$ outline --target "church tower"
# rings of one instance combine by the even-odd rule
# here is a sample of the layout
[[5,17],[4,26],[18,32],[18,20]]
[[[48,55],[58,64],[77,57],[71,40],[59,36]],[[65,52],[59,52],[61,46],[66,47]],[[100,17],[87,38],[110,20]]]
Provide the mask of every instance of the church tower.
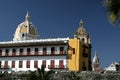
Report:
[[97,56],[95,51],[95,54],[93,58],[92,66],[92,70],[95,71],[100,71],[101,70],[100,65],[99,58]]
[[[82,19],[79,24],[79,28],[77,30],[74,35],[74,38],[80,39],[80,40],[82,43],[82,68],[83,66],[82,70],[92,70],[91,63],[91,47],[92,49],[89,35],[84,27]],[[87,67],[86,68],[86,66],[87,66]]]

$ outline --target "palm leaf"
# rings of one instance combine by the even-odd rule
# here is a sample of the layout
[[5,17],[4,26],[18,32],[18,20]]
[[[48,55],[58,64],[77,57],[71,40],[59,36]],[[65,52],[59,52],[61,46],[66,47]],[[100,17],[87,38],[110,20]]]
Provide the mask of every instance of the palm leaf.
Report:
[[120,21],[120,0],[105,0],[105,5],[108,13],[108,17],[112,23],[115,23]]

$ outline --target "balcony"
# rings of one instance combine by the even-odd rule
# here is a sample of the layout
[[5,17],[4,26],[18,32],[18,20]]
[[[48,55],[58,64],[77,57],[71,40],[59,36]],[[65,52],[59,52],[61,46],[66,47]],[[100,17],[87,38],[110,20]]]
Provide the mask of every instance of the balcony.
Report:
[[51,69],[64,69],[65,67],[65,65],[48,65],[48,68]]
[[11,67],[8,65],[1,65],[0,69],[1,68],[2,69],[9,69]]
[[24,56],[22,57],[27,56],[59,56],[66,55],[68,53],[65,51],[60,51],[58,52],[33,52],[35,53],[31,52],[27,52],[26,54],[22,52],[20,52],[17,56],[17,53],[12,53],[12,56],[9,52],[7,55],[2,55],[1,53],[0,57],[20,57]]

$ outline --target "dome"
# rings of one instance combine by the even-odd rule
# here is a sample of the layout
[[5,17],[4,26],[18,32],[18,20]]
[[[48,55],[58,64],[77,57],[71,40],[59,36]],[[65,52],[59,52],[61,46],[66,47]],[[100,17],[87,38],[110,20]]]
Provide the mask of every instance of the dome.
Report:
[[74,35],[74,38],[80,39],[83,43],[91,44],[89,35],[84,27],[82,19],[79,24],[79,28],[77,30]]
[[78,35],[88,35],[87,32],[83,26],[83,21],[81,19],[79,27],[75,34]]
[[19,24],[15,32],[13,40],[16,41],[21,40],[25,40],[38,39],[38,34],[36,29],[34,25],[35,24],[31,24],[33,23],[29,21],[30,16],[29,18],[29,13],[27,12],[25,21]]

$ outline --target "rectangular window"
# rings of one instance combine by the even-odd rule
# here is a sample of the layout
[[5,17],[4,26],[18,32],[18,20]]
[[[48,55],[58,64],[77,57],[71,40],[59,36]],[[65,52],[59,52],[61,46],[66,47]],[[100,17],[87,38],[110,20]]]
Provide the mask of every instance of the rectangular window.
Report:
[[16,53],[16,49],[12,49],[14,50],[11,52]]
[[59,63],[59,68],[64,68],[63,60],[60,60]]
[[34,61],[34,68],[38,68],[38,61]]
[[45,69],[46,67],[46,60],[44,60],[43,59],[42,64],[44,67]]
[[75,54],[75,48],[73,48],[73,54]]
[[50,68],[54,68],[54,60],[51,60],[50,67]]
[[23,53],[23,49],[21,47],[20,52],[21,53]]
[[30,61],[27,61],[27,63],[26,67],[29,68],[30,68]]
[[18,55],[22,56],[23,54],[23,50],[22,47],[19,51],[20,54]]
[[21,61],[19,61],[19,68],[23,68],[22,67],[23,62]]
[[16,49],[12,49],[12,56],[16,56]]
[[86,71],[85,61],[84,63],[83,61],[82,70],[85,71]]
[[60,54],[64,54],[64,47],[60,47]]
[[83,53],[87,54],[88,52],[88,48],[84,48],[83,51]]
[[2,56],[2,49],[0,49],[0,56]]
[[55,47],[51,47],[51,54],[54,55],[55,53]]
[[35,48],[35,55],[38,55],[38,48]]
[[86,47],[85,52],[87,55],[88,53],[88,49]]
[[27,48],[27,55],[30,55],[30,48]]
[[12,68],[15,68],[15,61],[12,61]]
[[47,53],[47,48],[45,47],[43,47],[43,55],[46,55]]
[[83,53],[85,53],[85,48],[83,48]]
[[8,65],[8,61],[5,61],[4,68],[9,68]]
[[5,52],[8,53],[9,53],[9,49],[6,49]]
[[83,48],[83,54],[82,52],[83,57],[88,57],[88,49],[87,48]]
[[9,49],[6,49],[5,52],[5,56],[8,56],[9,52]]

